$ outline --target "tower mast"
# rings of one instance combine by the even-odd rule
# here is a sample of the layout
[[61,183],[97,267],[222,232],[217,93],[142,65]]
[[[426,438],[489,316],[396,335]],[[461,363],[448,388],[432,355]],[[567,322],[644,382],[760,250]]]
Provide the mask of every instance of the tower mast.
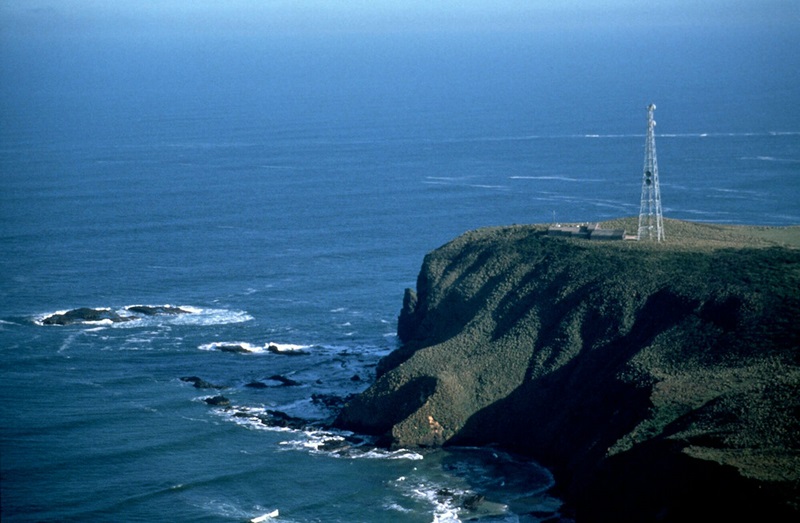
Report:
[[655,104],[649,104],[648,109],[648,125],[646,138],[640,209],[637,240],[646,239],[654,239],[659,242],[665,239],[664,235],[662,211],[655,143],[654,129],[656,124],[653,115],[656,108]]

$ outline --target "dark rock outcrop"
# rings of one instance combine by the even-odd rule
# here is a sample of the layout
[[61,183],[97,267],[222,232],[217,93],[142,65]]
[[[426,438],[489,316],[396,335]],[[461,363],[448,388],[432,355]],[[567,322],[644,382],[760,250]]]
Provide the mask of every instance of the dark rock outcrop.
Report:
[[66,312],[53,314],[44,318],[41,323],[44,325],[60,325],[62,326],[90,322],[95,322],[107,320],[116,323],[130,320],[131,318],[121,315],[109,309],[101,308],[91,308],[83,307],[70,310]]
[[233,416],[245,418],[256,419],[262,424],[266,426],[273,427],[288,428],[298,430],[305,430],[313,425],[309,420],[289,415],[281,411],[273,410],[267,410],[256,414],[248,411],[238,411]]
[[577,522],[628,521],[790,520],[800,516],[800,249],[800,228],[723,227],[667,220],[668,242],[599,242],[547,236],[545,226],[520,226],[472,231],[426,256],[415,290],[406,291],[397,329],[404,346],[380,361],[377,382],[347,403],[334,423],[339,427],[379,436],[393,446],[496,445],[532,456],[555,471],[559,492],[574,509]]
[[302,350],[296,349],[286,350],[282,349],[276,345],[271,344],[267,347],[267,351],[273,354],[276,354],[290,356],[301,356],[306,355],[309,353]]
[[181,308],[172,306],[163,306],[133,305],[124,308],[125,312],[133,313],[133,315],[121,314],[108,308],[92,308],[84,307],[73,309],[63,313],[56,313],[46,317],[40,321],[44,325],[61,325],[61,326],[85,323],[103,321],[109,321],[116,323],[135,320],[144,316],[190,314],[191,312]]
[[311,399],[314,404],[321,405],[329,409],[336,410],[340,410],[348,401],[354,397],[353,393],[345,396],[331,394],[313,393]]
[[189,314],[190,311],[178,307],[166,305],[162,306],[136,305],[126,307],[127,311],[147,316],[162,315],[168,315]]
[[204,399],[204,402],[209,405],[214,406],[227,407],[231,405],[230,401],[227,397],[220,395],[211,397]]
[[283,386],[299,386],[302,384],[297,381],[282,375],[273,375],[268,378],[270,380],[279,382]]
[[227,387],[212,384],[212,383],[206,381],[199,377],[195,376],[188,376],[186,377],[181,377],[180,380],[188,383],[192,383],[195,388],[202,389],[223,389]]
[[216,349],[222,352],[237,353],[243,354],[246,353],[251,353],[252,351],[241,344],[230,343],[232,344],[220,344],[216,345]]

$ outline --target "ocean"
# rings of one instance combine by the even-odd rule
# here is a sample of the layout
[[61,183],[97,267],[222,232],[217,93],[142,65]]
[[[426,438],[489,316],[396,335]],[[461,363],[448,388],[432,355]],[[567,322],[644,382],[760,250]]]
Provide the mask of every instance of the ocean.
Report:
[[[470,496],[485,496],[483,521],[538,522],[561,516],[561,501],[549,493],[554,477],[536,462],[495,449],[382,450],[368,438],[312,427],[272,427],[262,421],[277,412],[316,421],[333,415],[323,400],[360,392],[374,379],[376,361],[397,347],[396,322],[405,288],[414,286],[424,254],[469,229],[509,224],[595,221],[638,214],[648,104],[656,103],[656,140],[664,217],[729,224],[800,225],[800,61],[795,33],[665,31],[570,36],[468,36],[267,38],[206,43],[187,40],[126,45],[113,39],[103,44],[3,41],[0,90],[0,459],[2,521],[244,521],[278,510],[277,522],[457,522],[476,515],[461,508]],[[48,325],[48,316],[83,307],[126,318]],[[221,394],[230,404],[213,406],[204,400]],[[197,378],[219,388],[198,388],[184,378]]]

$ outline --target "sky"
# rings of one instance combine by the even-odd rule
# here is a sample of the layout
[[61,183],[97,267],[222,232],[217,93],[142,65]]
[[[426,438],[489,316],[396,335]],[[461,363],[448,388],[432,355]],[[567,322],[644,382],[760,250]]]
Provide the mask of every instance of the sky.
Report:
[[16,36],[35,38],[75,36],[105,38],[175,35],[213,37],[280,35],[303,36],[322,35],[532,32],[581,31],[662,28],[759,28],[778,31],[800,29],[800,0],[558,0],[437,0],[304,0],[3,0],[0,4],[0,29],[6,38]]

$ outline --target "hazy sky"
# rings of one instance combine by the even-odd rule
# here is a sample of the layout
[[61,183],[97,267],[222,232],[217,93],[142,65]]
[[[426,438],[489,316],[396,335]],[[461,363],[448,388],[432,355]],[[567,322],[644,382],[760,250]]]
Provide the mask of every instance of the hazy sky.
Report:
[[173,34],[211,36],[346,34],[373,34],[451,32],[531,32],[605,30],[630,28],[697,27],[724,28],[759,27],[773,30],[800,28],[800,0],[436,0],[305,0],[3,0],[0,4],[0,22],[5,37],[21,36],[36,37],[73,35],[111,37],[150,34]]

